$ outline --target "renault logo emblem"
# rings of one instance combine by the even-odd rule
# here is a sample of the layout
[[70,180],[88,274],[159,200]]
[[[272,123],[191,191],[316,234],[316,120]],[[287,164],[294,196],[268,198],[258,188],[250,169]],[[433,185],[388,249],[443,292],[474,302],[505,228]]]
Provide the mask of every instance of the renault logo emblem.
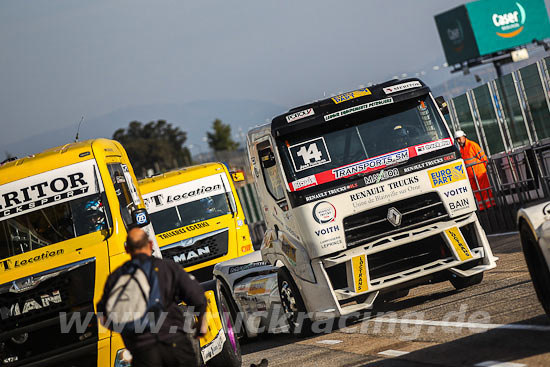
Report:
[[399,227],[401,224],[402,219],[402,215],[396,208],[392,207],[388,209],[387,216],[388,221],[395,227]]

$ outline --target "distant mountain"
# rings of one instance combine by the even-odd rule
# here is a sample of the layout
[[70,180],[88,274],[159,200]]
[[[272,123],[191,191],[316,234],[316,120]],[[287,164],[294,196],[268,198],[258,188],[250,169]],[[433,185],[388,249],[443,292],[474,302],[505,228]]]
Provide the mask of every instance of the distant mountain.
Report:
[[[289,108],[267,102],[251,100],[210,100],[208,101],[199,101],[182,104],[146,105],[126,107],[95,118],[83,121],[80,131],[80,140],[100,137],[111,138],[116,129],[127,127],[129,122],[136,120],[145,123],[156,120],[163,119],[184,131],[189,135],[186,145],[196,145],[195,152],[199,149],[206,149],[206,145],[203,140],[211,126],[214,119],[218,118],[232,126],[232,130],[235,134],[241,129],[245,134],[250,127],[265,123],[269,119],[288,110]],[[3,160],[3,153],[8,152],[20,157],[40,152],[45,149],[61,145],[74,141],[77,127],[76,124],[53,130],[2,146],[0,152],[0,156]]]

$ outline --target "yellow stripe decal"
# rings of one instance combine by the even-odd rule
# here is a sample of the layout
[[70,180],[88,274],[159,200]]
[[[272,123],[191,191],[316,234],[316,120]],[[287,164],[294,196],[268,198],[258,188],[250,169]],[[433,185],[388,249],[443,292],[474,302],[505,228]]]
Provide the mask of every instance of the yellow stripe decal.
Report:
[[444,231],[456,251],[460,260],[463,261],[473,258],[469,248],[464,239],[458,227],[454,227]]
[[365,255],[361,255],[352,258],[352,264],[354,283],[356,293],[360,293],[364,292],[368,290],[368,282],[366,270],[366,260]]

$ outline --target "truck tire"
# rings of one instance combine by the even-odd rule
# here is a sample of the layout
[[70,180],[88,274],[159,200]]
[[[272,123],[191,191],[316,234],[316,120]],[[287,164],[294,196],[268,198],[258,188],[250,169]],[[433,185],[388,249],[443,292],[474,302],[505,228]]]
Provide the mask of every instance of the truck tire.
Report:
[[550,317],[550,271],[542,253],[539,248],[536,240],[530,228],[526,223],[522,223],[520,227],[520,238],[525,258],[537,296],[547,316]]
[[454,274],[451,274],[450,282],[454,287],[457,290],[459,290],[467,288],[478,284],[482,282],[484,273],[479,273],[469,277],[461,277]]
[[220,294],[224,295],[226,300],[230,303],[226,306],[228,306],[230,311],[234,328],[234,333],[238,338],[240,342],[245,342],[248,338],[247,332],[244,319],[238,319],[244,317],[239,314],[239,309],[235,302],[233,298],[230,290],[226,283],[220,279],[219,281],[220,287]]
[[242,358],[240,344],[238,338],[233,329],[234,320],[230,310],[230,300],[225,295],[223,291],[218,292],[219,298],[218,296],[219,305],[218,309],[223,327],[226,338],[222,351],[206,363],[210,367],[240,367],[242,364]]
[[289,272],[286,268],[282,267],[278,269],[278,286],[282,307],[290,327],[290,331],[294,336],[301,337],[312,335],[311,325],[312,326],[311,320],[307,315],[306,308],[298,288]]

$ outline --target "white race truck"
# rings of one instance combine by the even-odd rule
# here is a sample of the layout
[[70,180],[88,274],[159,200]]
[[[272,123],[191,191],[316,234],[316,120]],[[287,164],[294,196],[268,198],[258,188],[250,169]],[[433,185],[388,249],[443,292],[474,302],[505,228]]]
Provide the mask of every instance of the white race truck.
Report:
[[[390,82],[346,93],[296,108],[249,132],[247,142],[251,165],[267,228],[260,255],[254,254],[217,265],[213,273],[224,282],[225,292],[233,294],[233,310],[244,312],[246,328],[267,322],[280,303],[289,321],[288,325],[294,333],[307,333],[312,321],[344,316],[373,307],[376,298],[390,298],[407,293],[410,288],[430,282],[450,280],[457,290],[481,282],[484,271],[496,267],[496,261],[476,215],[476,206],[465,168],[443,116],[429,89],[418,79]],[[254,311],[264,311],[264,317],[253,317]]]
[[518,214],[518,227],[520,235],[522,247],[535,290],[540,301],[548,317],[550,317],[550,202],[546,202],[526,209],[521,209]]

